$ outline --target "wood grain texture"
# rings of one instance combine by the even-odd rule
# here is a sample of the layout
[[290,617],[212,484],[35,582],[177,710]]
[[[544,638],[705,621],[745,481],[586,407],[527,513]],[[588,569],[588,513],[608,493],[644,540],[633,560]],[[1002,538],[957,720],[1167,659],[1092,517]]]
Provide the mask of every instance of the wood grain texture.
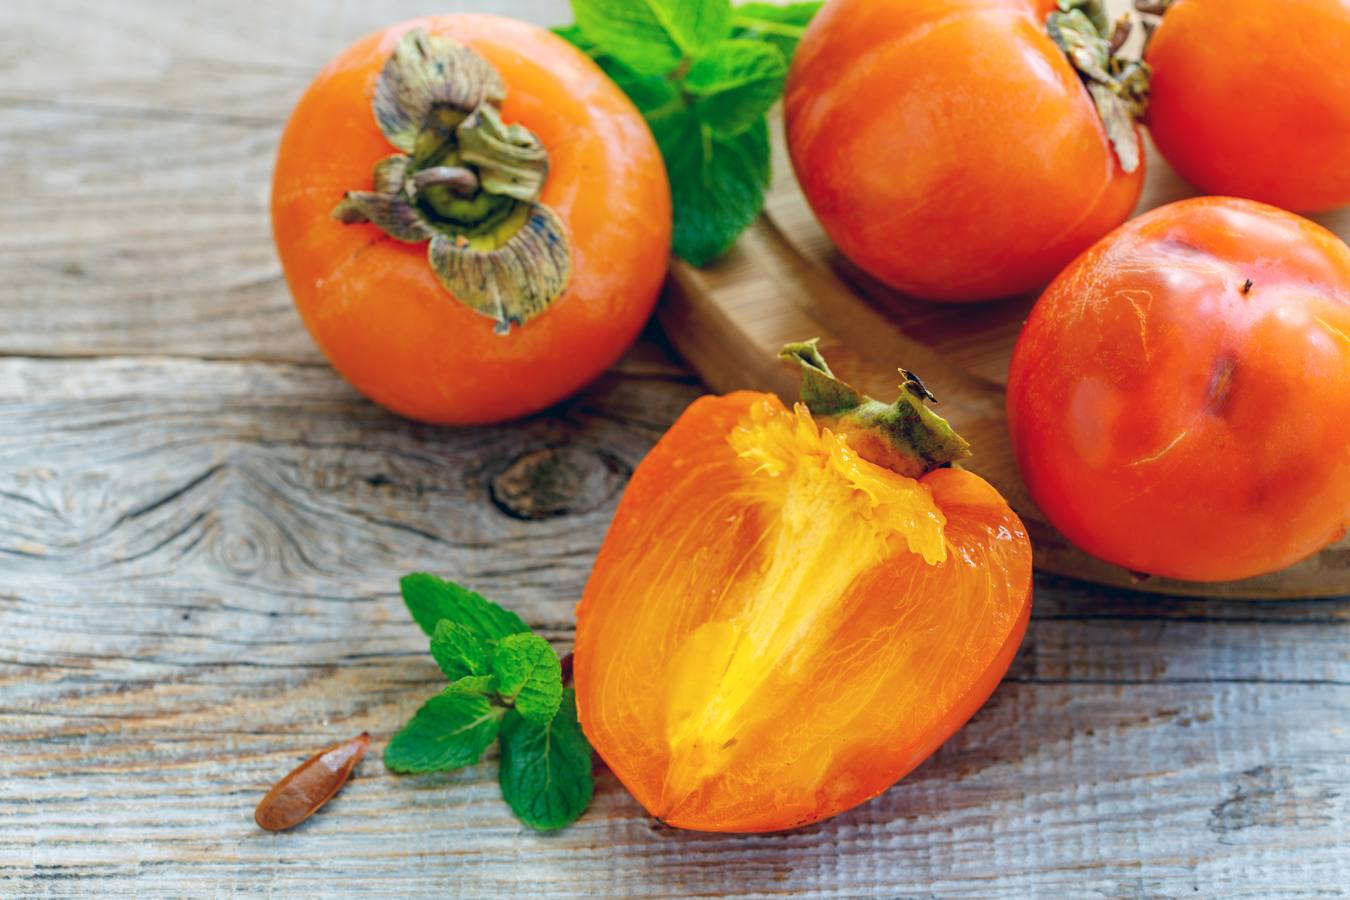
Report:
[[[572,639],[573,609],[627,473],[702,387],[649,336],[613,372],[561,407],[512,426],[447,431],[404,422],[363,402],[318,360],[291,309],[269,247],[265,184],[280,121],[313,70],[342,44],[379,24],[438,8],[418,1],[93,2],[0,3],[0,165],[9,201],[0,212],[0,658],[0,897],[413,896],[1231,897],[1344,896],[1349,868],[1350,599],[1254,604],[1147,598],[1041,577],[1029,636],[1005,683],[969,726],[894,790],[832,821],[790,834],[742,838],[678,833],[650,821],[610,775],[601,775],[594,805],[576,826],[545,839],[523,830],[500,800],[491,762],[447,776],[393,777],[378,761],[383,743],[441,678],[396,595],[398,575],[421,567],[463,580],[518,611],[564,652]],[[288,835],[266,835],[252,824],[253,807],[271,783],[314,751],[367,728],[377,744],[344,791],[316,817]],[[480,5],[545,22],[564,19],[562,0],[520,0]]]
[[[1023,896],[1089,889],[1106,896],[1191,892],[1264,896],[1296,885],[1333,884],[1349,862],[1343,728],[1350,716],[1350,606],[1346,602],[1242,604],[1141,600],[1043,580],[1029,638],[1006,683],[973,723],[901,786],[832,822],[776,838],[685,835],[653,824],[608,775],[591,810],[576,827],[549,839],[524,833],[500,801],[489,764],[449,776],[391,777],[372,753],[343,794],[293,835],[265,836],[251,824],[251,809],[271,781],[323,744],[366,728],[382,740],[435,688],[439,675],[395,593],[398,574],[422,566],[456,576],[520,612],[565,650],[571,638],[572,608],[616,499],[610,480],[584,471],[632,465],[699,389],[649,345],[589,391],[555,412],[515,426],[450,432],[406,423],[365,404],[324,368],[235,362],[4,360],[0,368],[0,503],[0,741],[0,893],[24,895],[76,888],[105,896],[171,892],[361,893],[455,892],[477,896],[537,887],[545,894],[783,893]],[[580,512],[524,521],[494,504],[492,484],[522,460],[564,445],[579,482],[601,486]]]

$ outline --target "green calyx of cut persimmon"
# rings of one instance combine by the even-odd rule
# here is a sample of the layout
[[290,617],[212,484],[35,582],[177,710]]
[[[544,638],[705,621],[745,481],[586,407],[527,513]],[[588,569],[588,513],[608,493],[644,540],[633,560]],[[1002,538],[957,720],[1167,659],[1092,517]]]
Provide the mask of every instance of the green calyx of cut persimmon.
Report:
[[1084,82],[1092,98],[1123,171],[1133,173],[1142,163],[1142,146],[1134,124],[1143,116],[1147,106],[1151,70],[1145,61],[1121,57],[1120,51],[1132,32],[1132,23],[1128,13],[1112,23],[1107,16],[1102,0],[1058,0],[1058,9],[1049,14],[1046,25],[1048,34],[1063,51]]
[[373,102],[374,117],[388,142],[403,152],[382,159],[375,165],[372,190],[347,191],[332,216],[344,224],[371,223],[396,240],[411,243],[428,242],[428,261],[441,283],[453,297],[494,321],[502,334],[544,312],[564,292],[572,273],[571,249],[565,225],[554,211],[539,201],[549,170],[548,152],[526,127],[503,123],[499,110],[507,92],[498,72],[481,56],[452,40],[415,29],[403,37],[380,73]]
[[850,445],[865,459],[904,475],[915,478],[969,456],[970,444],[926,404],[936,401],[934,396],[916,375],[901,368],[900,398],[888,405],[863,394],[834,375],[818,348],[818,339],[784,345],[779,358],[799,364],[803,376],[801,399],[818,423],[849,437]]

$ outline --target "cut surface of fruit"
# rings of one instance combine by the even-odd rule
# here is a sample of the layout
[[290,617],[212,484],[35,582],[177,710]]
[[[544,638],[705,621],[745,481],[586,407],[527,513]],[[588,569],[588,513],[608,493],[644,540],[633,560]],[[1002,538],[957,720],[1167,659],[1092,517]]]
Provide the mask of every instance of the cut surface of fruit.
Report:
[[576,677],[582,726],[600,755],[651,813],[674,826],[714,831],[765,831],[794,827],[830,816],[879,793],[925,758],[973,713],[995,687],[1020,642],[1030,604],[1030,549],[1021,524],[992,487],[967,471],[943,468],[915,480],[858,457],[847,437],[817,425],[803,406],[790,410],[772,395],[742,393],[696,401],[633,475],[579,610]]

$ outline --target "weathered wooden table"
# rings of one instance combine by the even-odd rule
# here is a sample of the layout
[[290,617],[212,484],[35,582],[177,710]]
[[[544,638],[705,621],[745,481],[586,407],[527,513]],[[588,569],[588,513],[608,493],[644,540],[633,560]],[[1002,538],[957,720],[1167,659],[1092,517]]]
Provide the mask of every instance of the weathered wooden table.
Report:
[[[364,729],[385,738],[441,680],[396,594],[398,575],[422,567],[450,575],[515,608],[564,649],[571,639],[574,606],[628,470],[701,388],[652,335],[587,392],[547,414],[507,427],[447,431],[403,422],[362,401],[318,358],[292,309],[271,248],[265,200],[280,125],[305,82],[330,54],[365,31],[442,5],[408,0],[7,1],[0,5],[0,824],[0,896],[86,895],[773,895],[805,891],[832,896],[1276,896],[1350,891],[1350,600],[1257,603],[1163,600],[1041,580],[1030,634],[1007,680],[973,722],[908,779],[877,800],[827,823],[776,837],[681,834],[650,821],[611,776],[602,776],[593,808],[574,828],[543,838],[521,828],[500,800],[491,765],[444,776],[393,778],[373,753],[330,808],[292,834],[265,835],[252,824],[252,808],[270,782],[316,748]],[[555,497],[522,511],[510,487],[536,466],[559,470]],[[562,0],[505,0],[477,5],[546,23],[565,18]]]

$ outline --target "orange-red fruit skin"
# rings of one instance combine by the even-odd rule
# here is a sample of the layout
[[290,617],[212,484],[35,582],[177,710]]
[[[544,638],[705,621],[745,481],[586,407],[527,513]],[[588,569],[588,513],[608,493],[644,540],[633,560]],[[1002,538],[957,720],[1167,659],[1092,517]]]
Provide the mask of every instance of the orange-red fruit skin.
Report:
[[1234,580],[1282,569],[1339,539],[1350,522],[1350,249],[1332,233],[1305,219],[1253,201],[1200,197],[1161,207],[1128,223],[1077,259],[1041,296],[1014,350],[1008,385],[1008,414],[1017,460],[1034,500],[1055,526],[1083,550],[1134,571],[1194,581]]
[[[289,120],[279,150],[272,191],[273,233],[286,277],[306,327],[337,370],[370,399],[404,416],[444,425],[506,420],[535,412],[574,393],[614,362],[635,338],[654,306],[667,266],[671,236],[671,202],[663,161],[644,120],[629,100],[584,54],[548,31],[495,15],[457,14],[408,21],[360,39],[329,63],[305,92]],[[402,35],[417,27],[463,42],[495,66],[508,88],[502,118],[529,127],[550,153],[550,173],[540,200],[560,215],[572,241],[573,273],[567,290],[546,312],[504,335],[494,333],[494,322],[451,297],[428,266],[426,244],[401,244],[369,224],[343,225],[329,217],[346,190],[370,188],[374,163],[396,151],[377,128],[370,104],[378,73]]]
[[1147,126],[1161,153],[1183,176],[1207,193],[1245,197],[1302,212],[1319,212],[1350,204],[1350,21],[1350,5],[1342,0],[1179,0],[1167,11],[1145,54],[1153,70]]
[[905,293],[932,301],[992,300],[1042,287],[1078,253],[1127,218],[1142,190],[1144,165],[1127,175],[1121,168],[1087,90],[1045,30],[1045,17],[1054,3],[1023,0],[830,0],[811,23],[795,55],[785,94],[787,142],[799,182],[821,225],[845,256],[872,276]]
[[[753,674],[765,684],[736,728],[700,751],[721,762],[694,793],[670,789],[680,768],[668,729],[671,699],[688,686],[672,683],[688,636],[735,613],[734,600],[764,577],[770,526],[746,497],[755,489],[744,465],[726,439],[755,403],[779,404],[767,395],[744,392],[696,400],[638,467],[625,492],[579,608],[574,672],[581,725],[600,757],[651,814],[674,827],[718,832],[765,832],[794,828],[835,815],[881,793],[929,756],[985,702],[1010,664],[1028,624],[1031,594],[1031,548],[1021,524],[992,486],[958,468],[933,471],[921,483],[946,515],[947,560],[935,566],[905,550],[856,574],[844,595],[818,598],[826,607],[799,648]],[[726,702],[739,686],[710,671],[707,704]]]

